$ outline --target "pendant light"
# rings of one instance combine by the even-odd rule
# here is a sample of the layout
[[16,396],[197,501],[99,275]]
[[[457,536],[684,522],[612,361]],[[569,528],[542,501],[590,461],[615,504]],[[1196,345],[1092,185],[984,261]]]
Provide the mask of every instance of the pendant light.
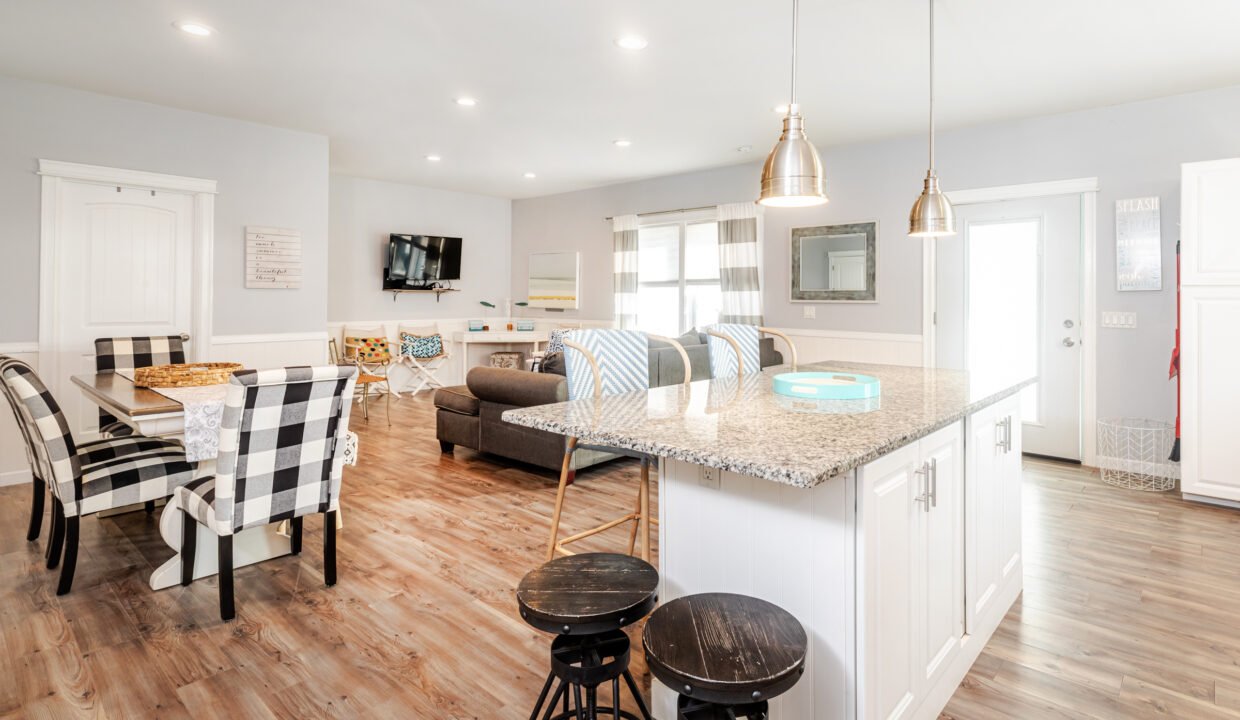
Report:
[[827,202],[822,165],[817,151],[805,135],[803,121],[796,99],[798,0],[793,1],[792,66],[790,103],[783,121],[783,131],[780,138],[768,156],[762,171],[759,204],[776,207],[802,207],[820,205]]
[[929,0],[930,7],[929,74],[929,166],[922,193],[915,202],[910,212],[909,223],[909,237],[928,237],[956,235],[954,211],[950,202],[940,189],[938,178],[935,171],[934,76],[934,10],[935,0]]

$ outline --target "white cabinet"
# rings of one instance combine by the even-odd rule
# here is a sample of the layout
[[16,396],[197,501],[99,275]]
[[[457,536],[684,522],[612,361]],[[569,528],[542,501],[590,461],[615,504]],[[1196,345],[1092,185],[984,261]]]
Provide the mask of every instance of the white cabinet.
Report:
[[1235,211],[1235,199],[1240,196],[1240,159],[1187,163],[1182,166],[1181,256],[1183,290],[1181,294],[1181,489],[1187,498],[1228,503],[1240,502],[1240,456],[1234,452],[1234,429],[1240,425],[1240,382],[1235,374],[1236,359],[1240,354],[1240,220]]
[[858,517],[860,525],[857,552],[858,571],[861,575],[858,596],[859,718],[910,718],[930,689],[936,685],[959,651],[964,631],[963,462],[961,423],[956,423],[860,468],[858,479]]
[[965,495],[966,578],[965,595],[965,625],[968,632],[977,632],[983,619],[993,620],[994,614],[1006,612],[1006,607],[997,607],[1009,594],[1002,592],[1009,582],[1019,582],[1021,567],[1021,420],[1019,396],[1013,396],[980,411],[969,418],[966,423],[967,449]]

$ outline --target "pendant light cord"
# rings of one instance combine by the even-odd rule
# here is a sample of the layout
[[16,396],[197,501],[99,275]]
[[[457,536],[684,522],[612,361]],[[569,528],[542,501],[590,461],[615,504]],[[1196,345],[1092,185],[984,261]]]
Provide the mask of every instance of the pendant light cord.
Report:
[[934,12],[935,0],[929,0],[930,7],[929,12],[929,25],[930,29],[929,48],[929,166],[930,175],[934,173],[935,157],[935,129],[934,96],[935,35]]
[[799,0],[793,0],[793,12],[792,16],[793,20],[792,41],[792,68],[791,77],[790,110],[796,103],[796,84],[797,62],[798,19],[799,7]]

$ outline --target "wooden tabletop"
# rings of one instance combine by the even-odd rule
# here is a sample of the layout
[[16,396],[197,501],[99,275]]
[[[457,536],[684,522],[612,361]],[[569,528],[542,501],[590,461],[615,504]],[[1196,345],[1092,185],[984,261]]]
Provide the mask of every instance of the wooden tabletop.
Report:
[[116,410],[131,417],[137,417],[182,412],[183,408],[180,403],[152,390],[136,387],[133,382],[118,374],[108,372],[96,374],[72,376],[71,381],[80,387],[93,402],[110,410]]
[[653,613],[644,628],[643,639],[647,661],[653,674],[672,689],[699,699],[726,704],[770,699],[792,687],[803,672],[807,649],[807,636],[799,621],[788,612],[762,599],[733,594],[710,593],[682,597],[665,604]]

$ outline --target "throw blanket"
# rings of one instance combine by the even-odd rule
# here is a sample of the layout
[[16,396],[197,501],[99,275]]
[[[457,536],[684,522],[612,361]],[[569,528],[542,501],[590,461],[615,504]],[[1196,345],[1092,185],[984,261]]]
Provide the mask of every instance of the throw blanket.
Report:
[[[218,454],[220,427],[228,384],[180,388],[149,388],[181,404],[184,408],[185,426],[183,441],[188,461],[214,460]],[[118,370],[117,374],[130,380],[134,380],[132,371]]]

